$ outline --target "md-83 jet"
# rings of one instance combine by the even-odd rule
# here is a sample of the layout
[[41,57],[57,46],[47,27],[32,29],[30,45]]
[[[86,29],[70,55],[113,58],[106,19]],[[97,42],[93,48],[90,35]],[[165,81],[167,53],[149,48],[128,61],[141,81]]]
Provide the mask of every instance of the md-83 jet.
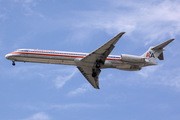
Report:
[[101,69],[108,68],[115,68],[120,70],[131,71],[139,71],[143,67],[159,64],[155,61],[157,57],[160,60],[164,60],[163,52],[165,49],[163,48],[175,39],[171,39],[156,46],[152,47],[149,48],[144,54],[140,56],[124,54],[118,55],[109,55],[113,49],[114,49],[115,45],[121,37],[125,32],[121,32],[113,38],[97,49],[90,53],[67,52],[61,51],[48,50],[30,49],[19,49],[6,55],[5,58],[12,61],[12,65],[15,65],[15,62],[25,62],[42,63],[55,64],[72,65],[77,66],[78,69],[94,88],[99,89],[99,75],[101,71]]

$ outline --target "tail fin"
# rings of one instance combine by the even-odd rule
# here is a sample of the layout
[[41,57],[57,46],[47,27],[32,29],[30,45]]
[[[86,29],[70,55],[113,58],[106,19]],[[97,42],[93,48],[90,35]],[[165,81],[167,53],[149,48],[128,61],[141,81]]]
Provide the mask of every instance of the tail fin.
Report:
[[146,60],[151,62],[155,61],[156,58],[159,58],[159,60],[164,60],[163,51],[165,50],[164,47],[168,45],[168,44],[174,40],[175,39],[169,39],[171,40],[167,40],[167,41],[160,44],[154,47],[151,47],[147,50],[149,51],[147,51],[140,57],[146,58]]

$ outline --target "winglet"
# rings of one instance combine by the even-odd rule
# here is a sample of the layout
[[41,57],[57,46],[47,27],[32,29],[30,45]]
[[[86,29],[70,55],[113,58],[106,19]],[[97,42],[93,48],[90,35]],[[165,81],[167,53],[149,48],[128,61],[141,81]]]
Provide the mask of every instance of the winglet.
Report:
[[160,44],[152,48],[152,49],[157,50],[158,49],[162,49],[166,46],[175,39],[169,39],[171,40],[167,40],[167,41]]

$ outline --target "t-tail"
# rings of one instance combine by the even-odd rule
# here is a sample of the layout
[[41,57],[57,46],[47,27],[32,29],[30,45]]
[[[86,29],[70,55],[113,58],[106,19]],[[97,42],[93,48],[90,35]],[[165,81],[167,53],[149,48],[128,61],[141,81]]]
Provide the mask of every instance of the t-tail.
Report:
[[160,44],[154,47],[150,47],[148,50],[148,51],[145,52],[141,57],[145,58],[146,62],[150,64],[148,65],[154,65],[158,63],[156,62],[155,61],[157,57],[159,60],[164,60],[163,51],[165,50],[164,47],[168,45],[168,44],[174,40],[175,39],[169,39],[171,40],[167,40],[167,41]]

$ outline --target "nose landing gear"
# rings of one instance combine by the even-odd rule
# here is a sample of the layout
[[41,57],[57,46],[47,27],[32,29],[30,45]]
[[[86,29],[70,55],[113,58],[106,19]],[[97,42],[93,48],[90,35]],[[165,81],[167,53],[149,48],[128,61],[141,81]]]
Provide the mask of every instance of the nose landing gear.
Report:
[[15,61],[13,59],[12,64],[14,67],[15,65]]

